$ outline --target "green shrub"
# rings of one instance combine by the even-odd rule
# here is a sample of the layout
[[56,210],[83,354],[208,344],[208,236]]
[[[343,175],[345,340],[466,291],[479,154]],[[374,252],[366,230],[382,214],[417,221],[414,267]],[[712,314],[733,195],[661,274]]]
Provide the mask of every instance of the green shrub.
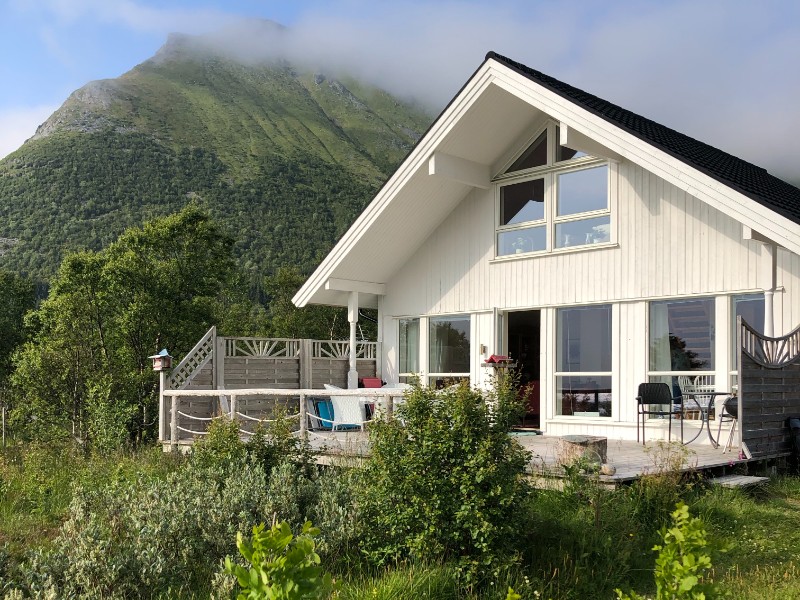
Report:
[[205,436],[195,441],[192,446],[191,461],[202,467],[223,466],[232,462],[238,462],[244,459],[248,453],[245,445],[242,441],[239,429],[239,424],[224,416],[211,422]]
[[317,479],[318,494],[316,502],[311,508],[311,520],[317,524],[322,532],[319,538],[319,550],[329,564],[334,564],[338,561],[351,562],[347,559],[358,551],[363,528],[362,519],[358,497],[358,471],[352,468],[341,466],[322,471]]
[[118,450],[129,444],[131,422],[135,420],[137,413],[136,407],[125,403],[116,401],[111,397],[112,391],[112,383],[110,377],[98,377],[98,381],[88,384],[86,410],[88,414],[88,432],[92,449],[98,452],[105,453]]
[[379,563],[408,556],[423,561],[453,560],[470,582],[516,560],[516,548],[522,534],[517,513],[529,495],[529,487],[524,477],[529,455],[508,434],[521,409],[509,383],[501,384],[488,397],[464,385],[442,391],[416,387],[408,395],[395,420],[375,423],[370,429],[371,451],[362,474],[362,503],[365,519],[364,545],[370,557]]
[[307,520],[312,508],[317,503],[318,491],[315,479],[309,478],[303,468],[298,464],[286,461],[273,468],[270,477],[266,497],[266,503],[264,509],[271,522],[282,521],[288,522],[297,532]]
[[237,564],[226,557],[226,570],[235,576],[242,591],[237,595],[238,600],[302,600],[328,597],[333,588],[331,575],[323,573],[320,558],[315,551],[314,539],[320,532],[308,522],[304,523],[300,535],[294,537],[288,524],[282,521],[266,531],[263,523],[253,527],[250,543],[244,540],[241,532],[237,534],[237,546],[240,553],[249,564],[249,568]]
[[185,467],[163,479],[137,481],[115,480],[103,489],[77,492],[70,508],[69,515],[52,549],[29,561],[21,568],[18,586],[31,595],[49,581],[55,586],[60,597],[113,598],[147,598],[176,592],[175,581],[190,590],[206,586],[219,560],[232,551],[235,534],[265,519],[263,508],[266,503],[267,478],[260,466],[238,459],[225,466],[203,466],[190,461]]
[[[673,526],[661,529],[662,544],[654,546],[653,550],[659,552],[655,565],[656,600],[709,600],[717,594],[717,588],[710,577],[712,564],[704,524],[699,518],[691,517],[687,506],[680,501],[672,514]],[[641,600],[641,596],[633,593],[629,597],[617,589],[617,595],[620,600]]]

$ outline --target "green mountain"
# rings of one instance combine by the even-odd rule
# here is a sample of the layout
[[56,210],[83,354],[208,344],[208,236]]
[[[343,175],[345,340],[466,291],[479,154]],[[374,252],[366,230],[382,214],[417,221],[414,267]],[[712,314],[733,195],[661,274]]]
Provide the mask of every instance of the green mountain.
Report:
[[[281,61],[243,63],[203,38],[173,34],[155,56],[116,79],[92,82],[72,94],[20,149],[0,161],[0,266],[46,279],[53,274],[65,252],[79,248],[99,249],[114,240],[125,228],[174,211],[193,199],[208,207],[234,234],[241,263],[255,278],[287,263],[307,271],[313,268],[345,230],[429,125],[432,116],[420,107],[399,100],[381,90],[348,77],[333,77]],[[273,23],[260,28],[264,36],[280,30]]]

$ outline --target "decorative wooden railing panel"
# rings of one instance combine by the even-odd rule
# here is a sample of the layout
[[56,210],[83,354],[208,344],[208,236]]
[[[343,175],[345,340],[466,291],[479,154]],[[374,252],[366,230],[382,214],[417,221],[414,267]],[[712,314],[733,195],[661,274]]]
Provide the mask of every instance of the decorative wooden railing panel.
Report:
[[796,362],[800,354],[800,326],[786,336],[776,338],[764,336],[760,334],[742,320],[740,326],[742,351],[748,355],[755,363],[770,369],[775,369]]
[[[211,369],[206,370],[206,367],[212,362],[216,340],[216,327],[212,327],[198,342],[195,346],[172,371],[169,378],[167,387],[170,389],[184,389],[188,387],[191,382],[205,371],[207,374],[214,373]],[[213,385],[213,374],[212,381],[200,387],[206,387],[206,385]]]
[[[313,347],[312,356],[314,358],[349,359],[349,341],[312,340]],[[357,358],[373,360],[377,358],[377,344],[373,342],[357,342],[356,347],[356,354]]]
[[769,337],[761,335],[739,317],[737,326],[740,340],[738,387],[741,439],[745,448],[752,457],[778,456],[791,453],[791,438],[787,420],[791,417],[800,417],[800,327],[783,337]]
[[303,340],[295,339],[275,339],[246,337],[238,337],[236,338],[225,338],[225,358],[234,357],[244,357],[277,358],[281,357],[294,358],[299,358],[300,354],[300,347]]

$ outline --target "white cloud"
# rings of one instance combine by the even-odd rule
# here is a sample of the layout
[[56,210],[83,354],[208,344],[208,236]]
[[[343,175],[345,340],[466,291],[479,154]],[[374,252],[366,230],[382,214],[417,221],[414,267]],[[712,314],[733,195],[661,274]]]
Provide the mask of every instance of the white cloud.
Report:
[[[530,0],[450,1],[397,0],[391,3],[360,0],[302,1],[289,31],[268,40],[236,31],[224,38],[240,57],[277,53],[331,72],[341,69],[367,79],[396,94],[421,100],[440,110],[479,65],[490,49],[763,166],[779,175],[796,180],[800,155],[800,113],[795,107],[800,88],[800,4],[790,1],[752,2],[748,0],[675,0],[668,2],[534,2]],[[88,22],[125,27],[135,32],[163,34],[170,31],[193,33],[216,30],[232,23],[237,10],[253,10],[253,4],[229,0],[218,8],[181,8],[170,2],[150,5],[146,0],[10,0],[62,23]],[[278,1],[264,1],[261,17],[267,18],[282,8]]]
[[17,149],[29,138],[35,133],[37,127],[47,119],[58,107],[57,105],[41,105],[43,106],[28,107],[6,108],[0,111],[0,158],[4,157]]
[[790,180],[800,181],[800,114],[795,105],[800,92],[800,4],[779,1],[760,3],[737,0],[680,1],[647,3],[630,0],[611,3],[540,3],[497,0],[491,4],[472,2],[343,4],[354,9],[341,14],[333,7],[307,14],[293,26],[292,53],[324,65],[346,65],[395,93],[416,96],[441,109],[477,67],[490,49],[752,162]]

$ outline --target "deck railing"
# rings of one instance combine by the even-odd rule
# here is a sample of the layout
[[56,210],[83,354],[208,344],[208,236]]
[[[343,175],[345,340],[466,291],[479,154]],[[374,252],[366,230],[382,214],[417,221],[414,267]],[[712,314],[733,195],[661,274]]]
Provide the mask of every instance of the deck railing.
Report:
[[[161,442],[173,447],[191,442],[207,434],[208,424],[217,419],[228,418],[239,424],[239,431],[242,436],[253,435],[253,425],[276,422],[275,407],[280,404],[280,399],[286,399],[284,407],[290,407],[297,412],[287,412],[282,418],[297,421],[296,435],[308,440],[309,425],[324,419],[309,412],[307,399],[333,396],[351,398],[353,402],[360,402],[364,399],[374,399],[376,418],[393,419],[395,399],[404,396],[404,390],[397,388],[363,388],[351,390],[287,389],[264,388],[260,389],[216,390],[167,390],[163,391],[161,411],[169,423],[169,430],[162,432]],[[253,409],[245,406],[249,400],[261,400],[262,405]],[[262,403],[266,399],[267,405]]]

